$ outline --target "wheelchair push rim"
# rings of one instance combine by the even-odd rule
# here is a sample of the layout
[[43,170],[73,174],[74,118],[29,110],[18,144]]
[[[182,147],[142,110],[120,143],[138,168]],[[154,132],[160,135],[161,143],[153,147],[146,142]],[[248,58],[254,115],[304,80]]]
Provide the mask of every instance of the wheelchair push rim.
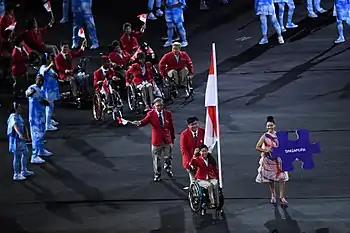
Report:
[[201,211],[203,202],[202,199],[202,195],[200,188],[197,183],[193,183],[190,185],[188,197],[189,198],[189,202],[191,210],[193,213],[197,213]]
[[103,119],[103,113],[101,99],[100,95],[97,93],[95,93],[93,99],[93,116],[95,120],[99,121]]
[[132,87],[130,85],[127,90],[127,96],[129,109],[132,111],[135,111],[136,107],[136,95]]

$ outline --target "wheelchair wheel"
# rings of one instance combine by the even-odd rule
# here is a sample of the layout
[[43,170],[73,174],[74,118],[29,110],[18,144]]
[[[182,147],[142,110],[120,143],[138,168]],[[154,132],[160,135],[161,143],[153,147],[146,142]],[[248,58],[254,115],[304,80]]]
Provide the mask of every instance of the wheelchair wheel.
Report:
[[104,119],[104,116],[103,107],[101,95],[99,93],[95,93],[93,97],[93,116],[95,120],[100,121]]
[[130,111],[135,111],[137,106],[137,99],[135,90],[131,84],[128,88],[127,86],[127,94],[128,104]]
[[203,194],[200,186],[195,182],[190,185],[188,197],[191,210],[193,213],[197,213],[201,211],[203,203]]
[[223,193],[222,188],[219,188],[219,198],[218,196],[219,200],[219,206],[217,208],[218,210],[222,210],[222,209],[224,205],[224,197]]
[[117,120],[117,117],[119,117],[123,118],[123,103],[121,98],[118,92],[114,90],[113,89],[112,97],[115,105],[113,111],[112,115],[113,119],[113,120]]
[[177,86],[176,88],[176,83],[170,78],[168,78],[168,79],[164,81],[163,90],[164,96],[166,100],[172,102],[177,97],[178,93]]
[[192,79],[191,77],[187,77],[186,92],[188,96],[188,98],[193,98],[194,92],[193,86]]

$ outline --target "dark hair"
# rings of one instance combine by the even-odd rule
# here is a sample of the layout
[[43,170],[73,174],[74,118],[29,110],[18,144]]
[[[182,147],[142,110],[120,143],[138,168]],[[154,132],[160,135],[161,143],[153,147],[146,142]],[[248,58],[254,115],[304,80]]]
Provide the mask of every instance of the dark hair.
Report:
[[28,30],[33,29],[34,28],[35,18],[30,18],[32,19],[28,19],[25,24],[25,29]]
[[6,2],[5,8],[5,12],[10,13],[10,11],[14,11],[16,7],[16,5],[15,4],[10,2]]
[[60,43],[60,47],[67,45],[69,46],[69,42],[65,41],[63,41]]
[[15,113],[18,108],[19,104],[17,102],[13,102],[11,106],[10,113],[11,114]]
[[128,23],[124,23],[123,26],[123,31],[125,31],[127,27],[131,27],[131,24],[127,22]]
[[14,44],[14,46],[19,46],[22,41],[23,41],[23,37],[21,36],[19,36],[15,38],[13,42]]
[[42,61],[42,65],[46,65],[48,60],[50,59],[48,58],[54,59],[54,54],[52,53],[46,53],[42,56],[41,63]]
[[194,116],[192,116],[188,118],[187,121],[187,125],[189,125],[199,120],[198,119],[198,118]]
[[266,122],[266,123],[270,122],[275,124],[274,117],[272,116],[268,116]]
[[138,53],[137,56],[137,60],[142,59],[146,59],[146,54],[142,52],[140,53]]
[[108,50],[109,52],[113,52],[116,46],[121,46],[119,41],[115,40],[109,45],[108,46]]

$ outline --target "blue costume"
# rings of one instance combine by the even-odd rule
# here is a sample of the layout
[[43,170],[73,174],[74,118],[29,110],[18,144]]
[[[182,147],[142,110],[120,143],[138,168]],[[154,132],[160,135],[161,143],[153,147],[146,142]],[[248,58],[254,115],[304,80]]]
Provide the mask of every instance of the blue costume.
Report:
[[61,20],[60,23],[64,23],[68,22],[68,15],[70,0],[63,0],[62,4],[63,12],[62,10],[63,15]]
[[78,34],[79,30],[83,27],[83,23],[85,23],[90,39],[92,43],[91,49],[95,49],[99,47],[99,42],[97,38],[95,24],[91,9],[92,7],[92,0],[72,0],[73,23],[73,48],[77,48],[79,44],[79,39]]
[[60,99],[60,95],[58,82],[56,78],[57,76],[56,72],[51,68],[46,73],[45,71],[47,67],[46,65],[42,65],[39,71],[39,75],[40,73],[44,78],[44,83],[42,89],[44,93],[45,97],[49,102],[51,106],[46,106],[46,121],[45,119],[46,125],[46,130],[51,130],[56,129],[53,125],[52,115],[54,108],[54,101]]
[[27,96],[34,90],[36,91],[32,96],[28,97],[29,101],[29,121],[32,140],[32,163],[43,163],[43,160],[38,156],[48,156],[53,154],[44,149],[44,145],[45,123],[45,106],[40,102],[45,99],[44,93],[41,89],[37,84],[33,84],[25,91]]
[[335,43],[341,43],[345,42],[345,38],[343,32],[343,21],[345,21],[350,27],[350,0],[336,0],[335,3],[333,14],[335,17],[336,15],[337,23],[337,27],[339,36]]
[[286,28],[295,28],[299,26],[295,24],[292,21],[295,8],[294,0],[274,0],[274,3],[278,3],[279,15],[279,21],[282,32],[285,32],[286,30],[284,26],[284,16],[285,6],[287,3],[288,7],[288,16],[287,21]]
[[321,0],[307,0],[307,4],[308,16],[314,18],[318,17],[316,13],[315,12],[316,9],[316,12],[320,13],[324,13],[327,11],[325,10],[321,7]]
[[[183,11],[184,7],[185,8],[186,4],[185,0],[165,0],[165,18],[167,26],[167,31],[168,39],[167,41],[164,45],[164,47],[168,47],[172,45],[172,41],[173,35],[174,25],[177,29],[181,40],[181,43],[182,47],[186,47],[188,45],[186,37],[186,33],[185,29],[183,25],[184,20]],[[178,4],[182,4],[180,6],[172,7],[170,7]]]
[[0,17],[5,11],[5,0],[0,0]]
[[[163,15],[163,13],[160,8],[161,8],[162,2],[162,0],[154,0],[148,0],[148,11],[149,9],[148,19],[154,20],[158,18],[155,17],[157,16],[159,16],[159,17]],[[156,16],[155,16],[153,12],[154,4],[155,1],[156,1]]]
[[[33,174],[33,172],[27,170],[28,150],[25,140],[19,137],[19,135],[14,128],[16,124],[18,128],[23,137],[25,135],[24,122],[21,116],[16,113],[12,113],[9,117],[7,121],[7,135],[9,138],[9,152],[13,153],[13,167],[14,173],[13,180],[22,180],[26,179],[25,177]],[[16,103],[13,104],[16,105]]]
[[260,16],[261,25],[261,29],[263,38],[260,40],[259,44],[267,44],[268,42],[267,33],[268,29],[267,22],[267,16],[271,16],[271,22],[276,31],[278,35],[278,40],[280,44],[284,44],[283,38],[281,34],[281,28],[279,24],[275,13],[274,0],[255,0],[255,5],[256,15]]

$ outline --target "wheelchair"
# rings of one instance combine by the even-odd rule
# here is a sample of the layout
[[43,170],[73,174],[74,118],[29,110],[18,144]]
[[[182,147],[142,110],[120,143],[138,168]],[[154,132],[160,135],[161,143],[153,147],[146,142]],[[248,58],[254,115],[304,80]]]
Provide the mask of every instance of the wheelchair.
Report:
[[108,85],[107,85],[111,98],[111,100],[113,104],[112,106],[113,106],[111,111],[109,111],[107,100],[107,96],[104,95],[100,93],[102,86],[101,86],[99,90],[96,90],[95,91],[93,98],[93,116],[96,121],[105,121],[105,119],[106,115],[111,114],[114,121],[117,121],[118,118],[123,118],[123,105],[124,105],[121,97],[119,93],[119,86],[115,85],[114,84],[115,80],[106,80]]
[[[205,215],[208,208],[208,203],[210,203],[209,199],[208,190],[201,187],[197,181],[194,181],[190,186],[189,188],[188,195],[189,204],[192,212],[195,213],[200,213],[201,215]],[[219,204],[220,205],[216,206],[216,211],[222,213],[223,213],[224,199],[223,193],[221,188],[219,186],[219,196],[214,198],[218,198]]]
[[[86,73],[86,67],[89,60],[88,58],[82,58],[79,62],[75,69],[74,69],[72,74],[77,84],[77,92],[79,100],[76,104],[79,109],[83,106],[82,105],[91,100],[91,96],[88,90],[87,91],[87,86],[91,83],[90,76],[90,75]],[[69,80],[59,80],[60,87],[61,97],[64,100],[73,101],[74,97],[72,93],[70,82]]]
[[135,85],[131,82],[129,86],[127,88],[127,96],[128,104],[130,111],[133,111],[139,114],[143,112],[144,112],[145,108],[143,100],[141,91],[137,89]]

